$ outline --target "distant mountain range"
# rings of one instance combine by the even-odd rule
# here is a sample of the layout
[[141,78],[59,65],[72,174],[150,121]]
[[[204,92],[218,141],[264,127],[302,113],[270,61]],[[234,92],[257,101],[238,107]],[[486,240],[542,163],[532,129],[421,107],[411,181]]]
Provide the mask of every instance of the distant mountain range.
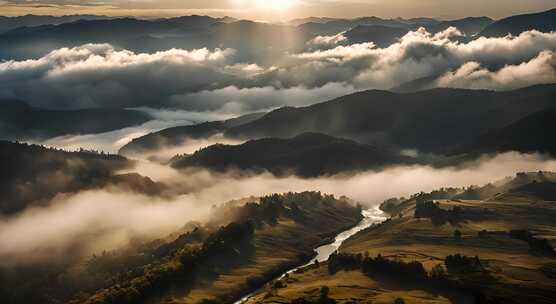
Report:
[[541,85],[508,92],[500,92],[480,90],[437,89],[405,94],[374,90],[361,92],[346,96],[330,101],[302,108],[284,108],[273,111],[259,119],[230,129],[225,132],[227,137],[252,139],[267,137],[291,137],[304,132],[319,132],[375,145],[385,145],[396,146],[402,149],[417,149],[424,152],[443,154],[460,145],[476,138],[489,130],[502,127],[536,112],[553,106],[556,95],[556,85]]
[[73,22],[80,20],[90,20],[113,19],[113,17],[93,15],[78,15],[56,16],[25,15],[24,16],[10,17],[0,16],[0,33],[2,33],[19,28],[26,28],[50,25],[50,26],[64,23]]
[[344,35],[349,41],[349,43],[362,43],[372,41],[379,47],[383,48],[388,46],[394,43],[403,36],[408,33],[408,29],[400,27],[394,27],[379,25],[359,25],[349,30]]
[[495,22],[485,28],[480,34],[480,36],[491,37],[501,37],[509,34],[518,35],[523,32],[534,29],[543,32],[547,32],[556,31],[556,9],[538,13],[512,16]]
[[[430,163],[431,159],[419,157],[422,153],[448,157],[437,161],[433,160],[433,165],[442,166],[456,163],[482,154],[512,151],[555,153],[549,130],[554,129],[556,84],[536,86],[508,92],[500,92],[480,90],[436,89],[414,93],[402,94],[376,90],[357,93],[326,102],[302,108],[282,108],[266,114],[257,114],[226,122],[212,122],[194,126],[172,128],[135,139],[119,151],[124,155],[152,152],[164,148],[170,148],[185,144],[190,139],[207,138],[218,133],[229,139],[250,141],[239,146],[221,145],[211,146],[194,154],[176,157],[170,162],[173,167],[200,167],[223,171],[230,169],[267,170],[279,175],[294,174],[305,176],[314,176],[331,174],[364,168],[368,169],[393,164]],[[419,151],[411,159],[400,155],[405,150]]]
[[326,175],[331,175],[343,172],[356,171],[370,169],[376,169],[393,164],[413,163],[412,159],[402,156],[395,152],[358,143],[354,141],[336,138],[327,135],[315,133],[306,133],[287,139],[269,138],[250,141],[240,145],[214,145],[198,151],[191,156],[175,157],[170,163],[173,168],[205,168],[220,171],[227,171],[235,169],[251,171],[255,172],[265,170],[279,176],[284,175],[295,175],[305,177],[316,177]]
[[57,136],[70,134],[74,135],[100,133],[111,131],[144,123],[151,120],[151,116],[141,111],[112,108],[86,109],[65,111],[59,110],[50,110],[32,107],[22,101],[14,100],[0,100],[0,139],[20,140],[37,139],[43,139]]
[[456,27],[468,36],[472,36],[482,31],[487,26],[491,24],[493,20],[487,17],[471,17],[449,21],[440,21],[432,19],[423,18],[407,19],[384,19],[376,17],[364,17],[355,19],[336,19],[316,21],[311,19],[306,19],[311,21],[298,25],[298,28],[305,32],[315,35],[331,35],[350,30],[357,27],[364,26],[377,26],[395,28],[406,33],[411,30],[415,30],[421,27],[425,28],[429,31],[434,33],[442,31],[450,27]]
[[294,20],[288,25],[263,23],[236,19],[228,17],[216,18],[205,16],[186,16],[175,18],[148,20],[142,20],[130,18],[112,18],[85,15],[58,17],[27,16],[14,18],[0,17],[0,59],[19,59],[36,58],[58,48],[75,46],[87,43],[109,43],[118,48],[123,48],[138,52],[152,52],[176,48],[192,49],[205,47],[209,48],[224,47],[233,48],[239,51],[238,61],[264,62],[286,51],[300,51],[307,41],[318,35],[335,35],[341,32],[345,32],[351,43],[374,41],[379,46],[384,47],[395,41],[409,31],[424,27],[433,34],[453,26],[463,32],[469,39],[474,36],[501,36],[511,33],[516,35],[526,30],[535,29],[546,32],[556,30],[555,10],[535,14],[515,16],[498,21],[485,17],[470,17],[456,20],[442,21],[429,18],[398,19],[384,19],[377,17],[364,17],[355,19],[311,18]]
[[229,18],[215,18],[204,16],[188,16],[179,18],[152,20],[142,20],[130,18],[123,18],[108,20],[84,20],[52,26],[44,26],[12,30],[0,36],[0,59],[23,59],[40,57],[53,50],[64,47],[71,47],[89,43],[109,43],[118,48],[126,49],[137,52],[153,52],[177,48],[189,49],[202,48],[232,48],[238,50],[237,61],[252,62],[262,61],[269,56],[278,56],[285,50],[290,50],[303,47],[309,36],[290,26],[261,23],[243,20],[239,22]]

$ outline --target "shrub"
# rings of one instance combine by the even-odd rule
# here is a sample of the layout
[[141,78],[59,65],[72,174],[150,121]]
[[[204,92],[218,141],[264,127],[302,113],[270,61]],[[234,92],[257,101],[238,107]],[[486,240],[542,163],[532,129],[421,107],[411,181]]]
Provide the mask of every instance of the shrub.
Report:
[[401,298],[397,298],[394,302],[394,304],[405,304],[405,301]]
[[462,239],[462,234],[460,230],[455,230],[453,236],[455,241],[460,242]]

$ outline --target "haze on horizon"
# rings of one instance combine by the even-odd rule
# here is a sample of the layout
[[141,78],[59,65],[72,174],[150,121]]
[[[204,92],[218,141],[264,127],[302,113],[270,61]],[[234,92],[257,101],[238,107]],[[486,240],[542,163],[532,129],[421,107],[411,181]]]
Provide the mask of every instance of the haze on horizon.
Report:
[[107,0],[102,2],[89,0],[0,0],[0,15],[9,16],[16,16],[29,14],[48,15],[94,14],[112,16],[131,16],[149,18],[199,14],[215,16],[228,16],[245,19],[276,21],[286,21],[296,18],[303,18],[312,16],[344,18],[352,18],[361,16],[398,17],[432,17],[442,19],[452,19],[470,16],[488,16],[496,19],[519,13],[534,12],[554,8],[554,0],[503,0],[486,2],[481,0],[454,0],[447,6],[443,0],[291,0],[189,0],[182,1],[176,0],[163,0],[157,1],[151,0],[137,1]]

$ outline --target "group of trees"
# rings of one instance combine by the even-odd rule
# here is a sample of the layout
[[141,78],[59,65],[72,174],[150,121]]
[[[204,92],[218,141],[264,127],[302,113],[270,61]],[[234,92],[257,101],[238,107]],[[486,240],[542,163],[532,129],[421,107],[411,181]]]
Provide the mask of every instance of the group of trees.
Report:
[[[306,192],[296,193],[274,194],[262,197],[258,201],[239,206],[235,204],[226,205],[220,208],[219,212],[219,220],[225,219],[229,221],[236,221],[245,219],[249,219],[253,221],[257,227],[268,225],[272,226],[276,225],[280,217],[288,218],[300,223],[304,223],[309,219],[308,214],[308,210],[317,210],[319,206],[326,205],[327,207],[334,206],[340,206],[348,204],[346,200],[338,200],[333,196],[314,191],[308,191]],[[354,217],[359,216],[359,211],[354,208],[348,208],[355,213]]]
[[160,295],[172,288],[176,288],[184,292],[191,288],[196,278],[212,278],[218,275],[222,268],[230,268],[250,258],[254,252],[253,240],[255,229],[253,222],[248,221],[241,223],[233,223],[221,228],[210,236],[199,246],[186,246],[178,252],[176,258],[162,259],[141,267],[135,271],[128,271],[125,278],[120,278],[117,283],[110,287],[99,291],[84,301],[76,298],[73,303],[102,304],[130,304],[141,303],[156,295]]
[[509,233],[510,237],[527,242],[529,246],[531,251],[544,255],[551,256],[555,256],[556,254],[550,242],[546,239],[540,238],[536,238],[531,232],[524,230],[511,230]]
[[406,262],[399,260],[392,260],[385,258],[380,254],[375,258],[360,254],[354,255],[355,254],[335,253],[330,256],[328,263],[328,270],[330,274],[334,274],[341,270],[354,270],[359,269],[365,274],[370,277],[373,277],[377,275],[397,277],[401,280],[408,280],[414,282],[422,282],[428,279],[428,273],[420,262],[415,261],[406,263]]
[[[425,289],[439,290],[464,291],[475,296],[477,303],[487,303],[483,292],[476,283],[482,280],[490,280],[491,278],[478,257],[469,257],[458,254],[447,256],[443,264],[438,264],[428,273],[422,263],[417,261],[405,262],[401,260],[396,260],[388,259],[379,254],[377,257],[369,257],[369,255],[340,253],[336,252],[330,256],[328,263],[328,270],[330,274],[334,274],[339,271],[360,270],[366,275],[374,279],[379,279],[386,278],[415,285]],[[471,275],[473,277],[469,280],[465,279]]]
[[449,273],[458,274],[476,272],[484,271],[484,268],[478,256],[473,257],[473,258],[461,255],[462,254],[457,254],[453,255],[445,257],[445,265]]
[[437,200],[448,199],[452,199],[466,190],[463,188],[457,188],[449,187],[447,188],[442,188],[429,192],[421,192],[413,194],[408,198],[403,197],[395,198],[391,198],[384,201],[381,205],[381,209],[389,213],[394,214],[398,213],[401,210],[397,210],[403,203],[412,201],[421,202],[427,202]]
[[454,224],[462,220],[463,218],[462,214],[463,212],[460,207],[456,206],[449,210],[446,210],[440,207],[440,204],[433,201],[426,201],[424,202],[417,202],[414,214],[414,218],[430,218],[435,225],[439,225],[443,224],[447,222]]
[[444,188],[444,187],[437,190],[434,190],[428,193],[424,192],[417,193],[410,196],[410,199],[420,202],[424,201],[439,200],[446,199],[450,199],[459,194],[466,189],[462,188],[456,188],[450,187]]

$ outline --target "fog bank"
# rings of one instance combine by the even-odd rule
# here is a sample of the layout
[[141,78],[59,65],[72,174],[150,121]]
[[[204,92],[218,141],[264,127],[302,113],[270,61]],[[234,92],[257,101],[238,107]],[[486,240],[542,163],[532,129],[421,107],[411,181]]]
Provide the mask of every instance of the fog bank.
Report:
[[247,175],[238,173],[218,174],[202,170],[180,172],[168,167],[149,162],[143,161],[133,171],[152,178],[184,193],[171,199],[155,199],[139,195],[126,194],[110,191],[87,191],[75,195],[57,196],[48,207],[29,210],[14,217],[0,220],[0,256],[5,263],[15,260],[42,259],[66,253],[70,249],[81,254],[90,254],[108,249],[114,249],[130,243],[133,239],[161,237],[167,235],[192,220],[202,220],[210,216],[211,206],[231,200],[282,192],[319,191],[340,196],[345,195],[369,207],[374,206],[391,197],[407,196],[422,191],[429,191],[443,187],[462,187],[472,185],[480,185],[495,181],[522,171],[556,171],[556,161],[547,159],[540,154],[526,155],[515,153],[508,153],[468,163],[463,166],[438,169],[426,166],[405,166],[395,167],[378,172],[361,172],[353,175],[306,179],[295,177],[277,178],[270,174]]

